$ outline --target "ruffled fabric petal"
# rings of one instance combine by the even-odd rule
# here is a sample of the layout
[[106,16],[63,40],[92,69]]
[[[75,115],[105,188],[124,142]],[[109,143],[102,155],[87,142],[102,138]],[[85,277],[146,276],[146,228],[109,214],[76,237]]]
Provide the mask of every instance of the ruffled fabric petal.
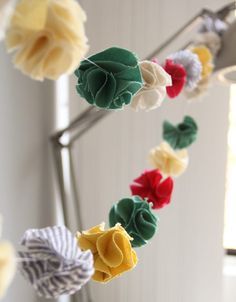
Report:
[[142,110],[149,111],[158,108],[162,103],[166,95],[166,86],[172,85],[171,76],[158,64],[151,61],[140,61],[140,67],[144,84],[144,85],[133,98],[131,103],[131,107],[136,111]]
[[26,0],[20,0],[17,4],[9,25],[6,35],[6,45],[9,52],[15,52],[14,59],[14,65],[24,73],[37,80],[42,80],[46,78],[54,80],[58,79],[61,75],[72,73],[85,55],[88,49],[87,38],[85,34],[84,23],[86,19],[85,13],[80,6],[75,0],[65,0],[61,1],[53,0],[42,0],[38,1]]
[[178,151],[173,150],[170,145],[166,142],[162,142],[160,145],[152,149],[149,154],[149,160],[151,164],[154,168],[158,169],[164,174],[168,176],[172,176],[176,177],[181,175],[186,170],[189,161],[188,154],[187,150],[185,149]]

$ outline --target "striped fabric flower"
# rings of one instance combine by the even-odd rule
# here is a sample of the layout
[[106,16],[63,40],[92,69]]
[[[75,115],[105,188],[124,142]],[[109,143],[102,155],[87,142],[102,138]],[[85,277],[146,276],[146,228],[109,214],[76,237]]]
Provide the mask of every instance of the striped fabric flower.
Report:
[[81,288],[92,276],[94,272],[93,263],[93,254],[89,251],[83,252],[79,249],[75,238],[67,228],[63,226],[55,226],[42,229],[31,229],[25,232],[21,244],[26,248],[26,252],[18,252],[21,259],[20,270],[25,278],[32,284],[38,295],[47,298],[55,298],[65,294],[70,295],[81,289]]

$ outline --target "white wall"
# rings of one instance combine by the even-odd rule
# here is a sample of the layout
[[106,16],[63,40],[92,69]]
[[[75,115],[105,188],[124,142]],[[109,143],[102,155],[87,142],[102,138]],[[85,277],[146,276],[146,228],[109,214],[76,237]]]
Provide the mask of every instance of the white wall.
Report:
[[[190,104],[183,100],[170,101],[160,109],[150,113],[118,112],[111,115],[83,138],[75,150],[85,229],[107,219],[108,212],[113,202],[129,194],[128,183],[147,167],[146,156],[149,149],[161,141],[161,122],[166,118],[178,123],[185,114],[191,114],[198,120],[200,128],[199,140],[190,150],[191,162],[187,173],[177,181],[172,205],[160,212],[161,221],[159,234],[150,245],[137,251],[140,259],[138,268],[106,286],[93,284],[93,295],[96,301],[124,301],[197,302],[221,302],[222,268],[222,244],[224,185],[228,97],[227,90],[218,86],[213,88],[203,102]],[[48,139],[53,127],[54,114],[50,83],[41,84],[28,79],[13,68],[2,44],[0,50],[1,69],[0,128],[1,139],[0,158],[0,212],[5,216],[4,235],[16,244],[27,228],[44,226],[53,223],[51,161]],[[124,46],[138,53],[142,59],[204,5],[214,8],[220,7],[225,2],[219,0],[197,1],[181,0],[177,1],[163,0],[132,0],[128,1],[116,0],[86,0],[80,1],[88,14],[87,30],[92,52],[114,45]],[[21,277],[17,277],[4,301],[35,302],[36,298],[32,290]],[[72,77],[71,84],[71,107],[74,114],[84,108],[84,103],[77,97],[74,88],[76,78]]]
[[[10,61],[10,57],[6,54],[3,43],[0,46],[0,60],[1,64],[0,73],[0,135],[1,139],[0,148],[0,213],[4,216],[3,234],[4,238],[11,240],[16,246],[18,244],[24,231],[29,228],[36,227],[42,227],[53,223],[53,219],[52,206],[54,202],[52,196],[51,160],[50,156],[48,136],[52,129],[54,122],[54,109],[52,89],[52,83],[46,82],[42,84],[29,79],[14,69]],[[7,295],[4,299],[4,302],[32,302],[36,301],[35,294],[29,285],[25,282],[21,276],[17,275]]]
[[[148,113],[136,113],[127,111],[113,113],[87,134],[77,145],[74,152],[77,162],[78,179],[85,229],[103,221],[108,221],[108,213],[112,204],[129,193],[128,185],[132,179],[148,166],[146,157],[150,148],[161,142],[161,126],[164,119],[168,119],[173,122],[179,122],[185,114],[190,114],[197,119],[200,128],[198,141],[190,150],[190,163],[188,171],[176,181],[175,190],[172,205],[160,211],[160,232],[149,245],[138,250],[139,264],[135,270],[107,285],[93,284],[93,293],[96,302],[102,301],[125,302],[131,301],[189,302],[220,302],[222,294],[222,252],[223,212],[228,102],[228,89],[216,85],[210,89],[209,94],[202,102],[187,102],[182,99],[168,101],[158,110]],[[181,0],[177,1],[159,0],[140,1],[103,0],[97,1],[87,0],[81,2],[88,15],[87,31],[91,47],[91,53],[115,45],[126,47],[138,53],[141,59],[148,54],[186,21],[203,7],[220,8],[225,2],[219,0],[197,1]],[[82,110],[86,104],[76,95],[74,87],[76,80],[72,76],[71,85],[72,115]]]

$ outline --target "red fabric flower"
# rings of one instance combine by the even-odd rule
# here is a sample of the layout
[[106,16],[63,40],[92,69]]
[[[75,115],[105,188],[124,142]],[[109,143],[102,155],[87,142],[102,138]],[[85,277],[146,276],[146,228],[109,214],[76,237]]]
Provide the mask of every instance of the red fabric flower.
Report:
[[171,75],[172,81],[172,86],[169,86],[166,88],[168,96],[171,98],[174,98],[178,96],[182,90],[185,84],[186,80],[186,71],[184,67],[180,64],[178,64],[174,63],[174,61],[170,59],[167,59],[164,67],[163,67],[168,74]]
[[143,172],[139,177],[135,179],[133,184],[130,185],[130,190],[131,188],[132,195],[137,195],[144,199],[147,198],[147,201],[153,203],[153,209],[157,209],[161,208],[170,203],[172,191],[173,191],[173,181],[171,177],[169,177],[163,180],[163,177],[159,170],[151,170]]

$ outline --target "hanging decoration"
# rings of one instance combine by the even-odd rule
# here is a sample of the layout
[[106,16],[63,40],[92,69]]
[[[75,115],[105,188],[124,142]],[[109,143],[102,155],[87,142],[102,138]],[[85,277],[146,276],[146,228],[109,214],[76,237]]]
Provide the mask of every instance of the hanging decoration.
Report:
[[162,174],[159,170],[155,169],[153,170],[144,171],[139,177],[134,180],[133,184],[130,185],[130,190],[131,188],[132,195],[137,195],[151,203],[153,209],[158,209],[162,208],[170,203],[172,193],[173,189],[173,181],[171,177],[168,177],[164,179]]
[[131,243],[132,239],[121,225],[118,223],[113,227],[109,229],[105,230],[105,222],[99,225],[94,227],[89,230],[77,234],[78,244],[82,250],[91,250],[94,256],[94,264],[95,272],[92,278],[96,281],[99,282],[105,283],[120,275],[129,270],[133,269],[136,265],[138,261],[136,253],[132,248]]
[[[138,258],[135,249],[145,245],[156,235],[159,225],[159,217],[153,212],[170,204],[174,186],[174,180],[169,176],[179,176],[186,169],[188,162],[188,156],[186,147],[190,146],[197,138],[198,125],[192,117],[186,116],[183,121],[176,126],[165,120],[163,124],[163,137],[166,141],[150,151],[150,160],[156,169],[144,171],[140,176],[136,178],[130,186],[132,196],[123,198],[112,206],[108,216],[110,228],[106,229],[104,222],[85,231],[79,232],[74,237],[65,226],[57,226],[40,229],[30,229],[24,233],[21,243],[22,247],[18,259],[19,270],[25,278],[33,287],[39,296],[46,298],[57,298],[63,295],[71,295],[80,290],[91,278],[95,281],[102,283],[106,283],[134,268],[138,262]],[[10,283],[14,270],[15,256],[11,246],[0,244],[0,249],[6,252],[0,254],[0,261],[3,254],[5,260],[0,262],[0,295]],[[1,266],[3,262],[5,271]]]
[[189,146],[195,141],[197,137],[198,127],[195,121],[192,117],[188,116],[185,116],[183,122],[180,123],[175,126],[171,123],[168,121],[164,121],[163,126],[163,139],[174,149],[181,149],[185,148]]
[[114,205],[110,211],[109,218],[110,227],[112,227],[119,223],[124,227],[129,236],[133,238],[131,242],[132,247],[139,247],[145,245],[155,234],[157,230],[157,226],[158,220],[154,214],[151,209],[151,205],[145,200],[144,200],[139,196],[134,196],[132,197],[124,198]]
[[172,86],[172,81],[171,76],[159,65],[153,62],[149,61],[143,61],[139,64],[141,71],[142,77],[144,82],[143,86],[132,99],[131,107],[137,111],[139,110],[144,110],[148,111],[160,107],[166,95],[166,90],[167,86]]
[[76,0],[65,0],[61,1],[53,0],[42,0],[38,1],[26,0],[20,0],[17,4],[12,16],[10,22],[6,35],[6,45],[9,52],[15,52],[14,65],[24,73],[37,80],[49,79],[56,80],[63,74],[69,74],[73,72],[85,55],[88,49],[87,38],[85,34],[84,25],[86,18],[85,13]]
[[75,238],[67,228],[63,226],[56,226],[43,229],[31,229],[26,231],[22,239],[21,244],[27,251],[19,251],[20,261],[20,270],[24,277],[31,283],[38,295],[47,298],[57,298],[63,294],[71,295],[80,290],[82,286],[88,282],[94,272],[93,263],[93,257],[90,251],[83,252],[79,249]]
[[90,57],[82,62],[79,67],[75,72],[75,74],[78,78],[77,91],[89,104],[94,105],[100,108],[111,109],[120,109],[131,102],[132,97],[142,86],[142,78],[136,55],[125,49],[114,47],[112,47]]
[[179,176],[185,171],[187,167],[189,162],[188,151],[185,149],[175,151],[168,143],[164,141],[158,146],[150,150],[149,155],[149,161],[151,165],[155,168],[160,170],[163,174],[167,176],[171,176],[175,177]]
[[[166,97],[174,99],[183,93],[188,98],[195,97],[207,90],[214,67],[214,58],[222,47],[221,36],[226,24],[207,19],[204,25],[187,48],[169,55],[162,65],[157,59],[139,61],[138,56],[129,50],[117,47],[112,47],[86,58],[88,48],[84,25],[86,18],[85,12],[75,0],[42,0],[38,1],[26,0],[19,0],[10,16],[5,41],[9,52],[14,52],[14,65],[24,73],[37,80],[50,79],[55,80],[64,74],[74,73],[77,78],[76,88],[79,95],[91,105],[108,110],[118,110],[129,106],[136,111],[142,110],[149,111],[160,107]],[[14,276],[17,261],[19,270],[25,278],[33,287],[40,297],[56,299],[62,295],[71,295],[80,290],[90,279],[102,283],[108,282],[134,268],[139,263],[135,249],[147,245],[159,229],[159,219],[154,211],[159,210],[170,204],[174,186],[173,178],[181,175],[188,167],[189,159],[187,148],[197,139],[198,127],[196,121],[187,115],[180,124],[174,125],[168,121],[163,122],[163,142],[149,151],[149,160],[154,169],[145,171],[130,184],[131,196],[123,198],[112,206],[108,216],[110,228],[106,229],[104,222],[85,231],[81,230],[74,236],[65,226],[55,226],[42,229],[30,229],[26,231],[21,242],[22,249],[18,252],[19,258],[15,257],[14,249],[9,242],[0,242],[0,299],[4,295]],[[0,17],[6,11],[0,7]]]
[[171,76],[172,81],[172,85],[166,88],[167,92],[169,98],[174,98],[178,96],[182,91],[186,82],[186,76],[187,76],[185,68],[180,64],[174,63],[174,61],[170,59],[167,59],[164,66],[165,71]]

